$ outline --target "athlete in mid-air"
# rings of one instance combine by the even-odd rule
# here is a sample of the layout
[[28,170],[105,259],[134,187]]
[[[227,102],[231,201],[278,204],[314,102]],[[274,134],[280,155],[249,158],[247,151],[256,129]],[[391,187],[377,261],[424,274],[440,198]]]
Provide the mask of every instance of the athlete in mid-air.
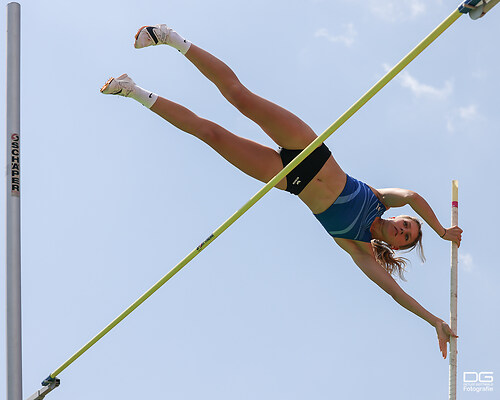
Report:
[[[407,215],[386,219],[381,217],[387,209],[409,205],[443,239],[460,244],[462,231],[458,226],[444,228],[425,199],[414,191],[396,188],[376,189],[347,175],[336,162],[326,145],[322,144],[275,186],[279,189],[285,190],[298,196],[312,212],[339,246],[349,253],[356,265],[374,282],[402,306],[429,323],[435,328],[443,358],[447,353],[447,343],[455,334],[445,322],[428,311],[402,289],[390,275],[396,274],[402,277],[406,260],[395,255],[394,250],[410,250],[416,247],[423,260],[421,222],[416,218]],[[135,49],[164,44],[174,47],[199,69],[202,74],[215,84],[225,98],[244,115],[253,121],[280,147],[278,151],[238,136],[211,121],[201,118],[186,108],[138,86],[125,74],[115,78],[110,78],[100,90],[105,94],[113,94],[133,98],[173,125],[205,142],[229,162],[248,175],[266,183],[282,170],[287,164],[317,137],[313,130],[294,114],[248,90],[227,65],[206,51],[186,40],[166,25],[140,27],[135,37]]]

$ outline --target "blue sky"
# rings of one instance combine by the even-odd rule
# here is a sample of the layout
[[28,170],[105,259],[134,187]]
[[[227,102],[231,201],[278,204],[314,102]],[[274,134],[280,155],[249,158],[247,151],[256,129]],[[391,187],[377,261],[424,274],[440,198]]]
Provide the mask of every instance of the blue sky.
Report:
[[[172,127],[133,100],[100,95],[99,89],[108,78],[126,72],[141,86],[177,102],[243,136],[274,146],[258,127],[238,113],[177,51],[164,47],[135,50],[131,44],[138,26],[166,22],[187,38],[225,60],[251,90],[295,112],[320,134],[456,7],[455,1],[393,0],[217,1],[77,1],[22,1],[22,234],[24,395],[29,397],[46,377],[183,258],[263,186],[239,172],[202,143]],[[448,361],[441,360],[434,328],[402,308],[363,275],[294,196],[274,189],[141,307],[59,376],[63,382],[50,399],[119,398],[236,399],[446,399],[448,388]],[[451,179],[459,179],[460,225],[464,230],[459,267],[459,399],[497,399],[499,386],[491,393],[463,393],[462,372],[500,371],[498,282],[495,200],[500,196],[497,180],[500,117],[498,113],[499,57],[494,41],[500,34],[498,7],[478,22],[464,16],[326,142],[345,172],[375,187],[400,187],[415,190],[427,199],[444,225],[450,224]],[[433,314],[448,320],[450,246],[424,226],[425,265],[414,254],[403,288]],[[388,216],[411,213],[411,209],[390,210]],[[3,341],[6,318],[0,320]],[[4,253],[5,231],[1,230],[1,244]],[[5,376],[5,363],[0,363],[0,375]]]

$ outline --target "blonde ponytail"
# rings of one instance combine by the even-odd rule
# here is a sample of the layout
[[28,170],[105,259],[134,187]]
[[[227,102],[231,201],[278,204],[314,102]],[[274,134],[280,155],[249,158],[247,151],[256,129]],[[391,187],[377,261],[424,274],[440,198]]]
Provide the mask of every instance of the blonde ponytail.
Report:
[[376,260],[380,265],[384,267],[389,274],[394,275],[397,273],[401,280],[406,281],[404,277],[405,268],[407,264],[408,260],[403,257],[397,257],[394,251],[388,244],[383,241],[374,239],[371,242],[375,257]]

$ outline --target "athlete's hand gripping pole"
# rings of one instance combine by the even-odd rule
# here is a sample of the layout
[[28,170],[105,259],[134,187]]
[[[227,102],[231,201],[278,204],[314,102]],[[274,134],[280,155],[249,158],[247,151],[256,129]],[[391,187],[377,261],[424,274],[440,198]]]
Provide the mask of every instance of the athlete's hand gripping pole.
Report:
[[190,253],[170,271],[121,314],[51,374],[42,384],[48,384],[64,370],[132,312],[212,242],[247,211],[310,154],[361,108],[365,104],[400,72],[460,17],[465,12],[456,9],[437,27],[383,77],[324,132],[318,137],[260,190],[241,208],[236,212],[218,228],[203,242]]

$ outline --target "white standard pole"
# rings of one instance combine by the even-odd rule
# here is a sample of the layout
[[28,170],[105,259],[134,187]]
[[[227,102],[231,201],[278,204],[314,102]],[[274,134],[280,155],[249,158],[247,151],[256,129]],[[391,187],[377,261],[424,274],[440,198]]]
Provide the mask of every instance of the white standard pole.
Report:
[[[451,248],[451,268],[450,291],[450,322],[451,328],[456,335],[457,333],[457,303],[458,281],[458,247],[456,243],[452,241]],[[451,336],[450,341],[449,368],[449,400],[456,400],[457,372],[457,339]],[[455,226],[458,225],[458,180],[452,180],[452,197],[451,220],[451,226]]]
[[7,5],[7,93],[6,104],[7,168],[6,191],[6,314],[7,400],[22,400],[22,357],[21,326],[21,277],[20,232],[20,4],[12,2]]

